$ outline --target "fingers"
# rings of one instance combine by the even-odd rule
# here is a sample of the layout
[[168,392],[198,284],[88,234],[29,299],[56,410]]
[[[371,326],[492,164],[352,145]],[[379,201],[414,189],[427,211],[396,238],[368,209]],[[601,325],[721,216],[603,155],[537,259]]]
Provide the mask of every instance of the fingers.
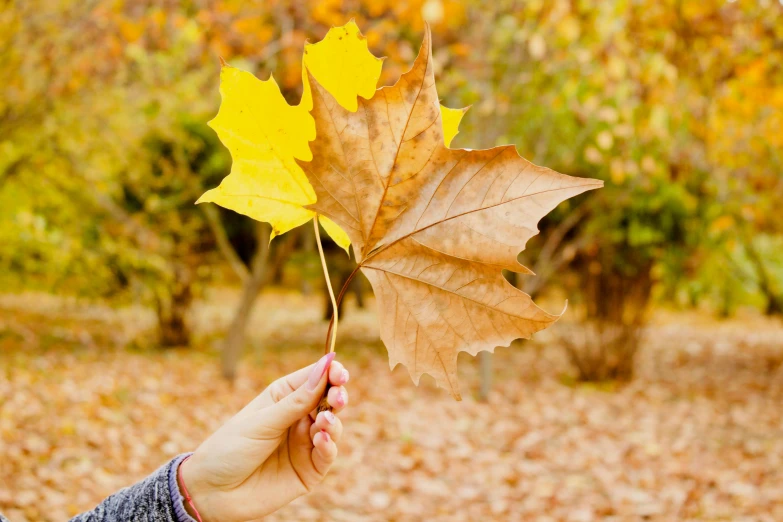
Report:
[[335,414],[343,410],[348,403],[348,394],[346,388],[343,386],[332,386],[329,390],[327,397],[328,402]]
[[329,376],[329,381],[332,386],[340,386],[345,385],[348,381],[350,376],[348,371],[340,362],[334,361],[330,367]]
[[334,352],[321,358],[317,364],[312,368],[306,380],[297,388],[282,399],[269,407],[261,410],[258,420],[260,430],[284,431],[298,420],[308,415],[318,404],[326,386],[327,374],[334,357]]
[[[292,393],[306,382],[315,365],[313,364],[308,366],[276,380],[271,384],[258,396],[248,405],[248,408],[255,410],[267,407],[282,400]],[[343,385],[348,382],[349,374],[343,365],[334,360],[331,364],[329,374],[328,372],[330,385],[336,386]]]
[[[307,380],[315,365],[314,364],[296,371],[275,381],[270,387],[272,393],[272,397],[278,402],[298,388]],[[329,383],[334,386],[342,385],[348,382],[350,374],[340,362],[333,360],[329,368]]]
[[336,444],[327,431],[319,431],[313,439],[313,447],[311,455],[313,465],[316,471],[322,476],[326,474],[334,462],[338,452]]
[[296,422],[289,431],[289,441],[285,448],[289,453],[289,458],[293,467],[302,481],[308,489],[319,482],[322,478],[319,472],[315,468],[312,462],[312,452],[314,447],[310,430],[312,423],[309,418],[303,418]]
[[324,431],[329,434],[331,438],[335,443],[339,443],[343,432],[343,426],[341,420],[330,411],[325,411],[318,414],[314,423],[310,427],[309,433],[310,435],[310,439],[314,440],[315,436],[321,431]]
[[288,447],[291,462],[299,477],[305,486],[309,490],[321,481],[334,462],[338,453],[336,444],[342,434],[342,425],[338,419],[334,418],[335,422],[331,423],[327,414],[332,412],[321,412],[313,424],[309,418],[300,419],[289,431],[291,437]]

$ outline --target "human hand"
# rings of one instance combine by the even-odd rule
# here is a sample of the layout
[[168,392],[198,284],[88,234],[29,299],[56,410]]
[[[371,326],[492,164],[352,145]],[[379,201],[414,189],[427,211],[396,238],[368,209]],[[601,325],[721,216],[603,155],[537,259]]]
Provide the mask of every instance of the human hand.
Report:
[[[323,357],[315,364],[278,379],[199,446],[192,456],[181,464],[180,489],[185,485],[203,522],[234,522],[254,520],[273,512],[306,493],[323,480],[336,458],[338,442],[344,428],[335,414],[346,406],[348,398],[344,385],[350,376],[341,363],[333,361],[335,353]],[[328,381],[332,385],[328,394],[328,401],[334,412],[315,412]]]

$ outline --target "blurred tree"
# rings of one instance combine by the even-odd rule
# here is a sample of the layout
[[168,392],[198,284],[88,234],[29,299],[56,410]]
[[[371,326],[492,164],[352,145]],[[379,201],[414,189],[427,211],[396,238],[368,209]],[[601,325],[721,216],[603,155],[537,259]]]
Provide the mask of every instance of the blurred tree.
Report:
[[[753,226],[731,228],[737,236],[751,238],[770,226],[770,204],[781,199],[779,132],[781,80],[780,59],[783,18],[778,3],[736,5],[718,0],[696,3],[671,0],[660,2],[520,2],[506,1],[470,6],[471,28],[484,37],[472,39],[473,52],[451,55],[445,78],[466,102],[478,103],[465,120],[463,139],[486,146],[514,141],[523,155],[565,173],[605,178],[607,186],[542,223],[545,241],[532,244],[523,257],[539,275],[521,282],[534,294],[552,274],[558,274],[579,300],[587,325],[584,337],[564,339],[582,379],[629,378],[647,308],[657,283],[669,280],[680,284],[698,274],[698,254],[709,241],[708,227],[733,207],[747,210],[748,201],[766,201],[755,207]],[[777,292],[764,268],[770,260],[752,253],[747,257],[756,269],[759,288],[765,295]],[[735,124],[747,139],[745,144],[730,138],[732,148],[719,144],[727,137],[721,130]],[[744,89],[756,91],[752,97],[733,84],[741,76]],[[748,79],[742,70],[752,64],[755,75]],[[570,267],[570,277],[562,278],[562,267]],[[749,172],[739,182],[738,168]]]
[[[130,21],[123,11],[105,3],[14,2],[4,10],[0,64],[5,79],[0,105],[0,189],[12,222],[23,231],[0,248],[0,259],[21,282],[49,289],[54,279],[70,292],[114,296],[123,292],[155,304],[159,320],[160,343],[165,346],[188,344],[189,336],[185,315],[193,298],[194,283],[200,275],[197,260],[202,251],[204,223],[193,204],[202,178],[224,173],[227,158],[216,155],[216,139],[189,121],[189,113],[199,121],[215,104],[203,96],[203,86],[212,84],[216,72],[189,58],[199,35],[195,24],[169,19],[159,11],[153,11],[137,22],[159,38],[150,37],[144,44],[127,44],[121,39]],[[41,262],[30,267],[31,258]]]
[[[286,252],[306,245],[306,230],[288,246],[275,239],[267,252],[261,228],[230,212],[191,207],[204,187],[214,186],[228,167],[228,155],[203,123],[215,114],[218,103],[218,56],[264,79],[273,72],[289,102],[296,103],[301,95],[301,54],[305,39],[318,40],[332,27],[355,17],[375,55],[387,55],[381,83],[390,83],[411,65],[426,19],[433,28],[436,74],[446,106],[473,104],[454,143],[482,147],[515,142],[524,156],[568,174],[604,178],[606,189],[569,203],[542,223],[542,240],[532,240],[522,259],[539,275],[518,282],[532,293],[562,282],[587,322],[586,338],[574,341],[571,352],[583,378],[628,377],[649,302],[684,297],[691,306],[709,300],[724,314],[745,303],[779,314],[783,297],[783,272],[779,258],[783,220],[776,204],[783,200],[783,66],[783,6],[778,2],[579,0],[480,2],[476,0],[307,0],[301,1],[189,0],[182,2],[95,0],[10,0],[0,9],[0,248],[0,286],[11,291],[32,288],[143,300],[158,310],[162,342],[178,344],[187,341],[187,309],[220,257],[244,285],[224,351],[224,374],[235,375],[246,323],[259,290],[288,258]],[[311,254],[295,253],[294,269],[308,272]]]

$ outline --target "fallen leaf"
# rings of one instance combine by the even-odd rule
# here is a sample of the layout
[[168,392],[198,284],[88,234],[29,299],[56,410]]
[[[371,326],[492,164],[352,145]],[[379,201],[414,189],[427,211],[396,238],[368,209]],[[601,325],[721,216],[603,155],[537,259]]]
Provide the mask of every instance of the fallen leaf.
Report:
[[404,363],[416,383],[425,372],[460,400],[456,357],[461,350],[473,355],[533,335],[559,318],[542,310],[524,293],[505,281],[501,270],[532,273],[516,260],[519,252],[537,231],[537,222],[563,200],[602,185],[601,181],[567,176],[535,165],[519,156],[513,145],[484,150],[448,149],[444,144],[444,132],[432,64],[429,27],[414,67],[393,86],[378,89],[370,100],[359,99],[357,112],[347,110],[310,74],[316,135],[311,145],[313,161],[297,160],[316,192],[317,201],[307,207],[332,219],[346,231],[353,245],[358,264],[373,286],[379,305],[381,337],[388,350],[391,367]]

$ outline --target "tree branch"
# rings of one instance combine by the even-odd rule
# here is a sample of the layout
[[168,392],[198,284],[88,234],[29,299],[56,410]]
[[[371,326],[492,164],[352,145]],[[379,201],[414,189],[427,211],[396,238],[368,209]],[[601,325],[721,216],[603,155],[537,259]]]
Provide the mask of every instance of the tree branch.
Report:
[[215,238],[219,250],[243,284],[247,282],[250,274],[247,268],[228,239],[226,232],[216,208],[209,204],[204,204],[201,207],[207,219],[207,222]]

